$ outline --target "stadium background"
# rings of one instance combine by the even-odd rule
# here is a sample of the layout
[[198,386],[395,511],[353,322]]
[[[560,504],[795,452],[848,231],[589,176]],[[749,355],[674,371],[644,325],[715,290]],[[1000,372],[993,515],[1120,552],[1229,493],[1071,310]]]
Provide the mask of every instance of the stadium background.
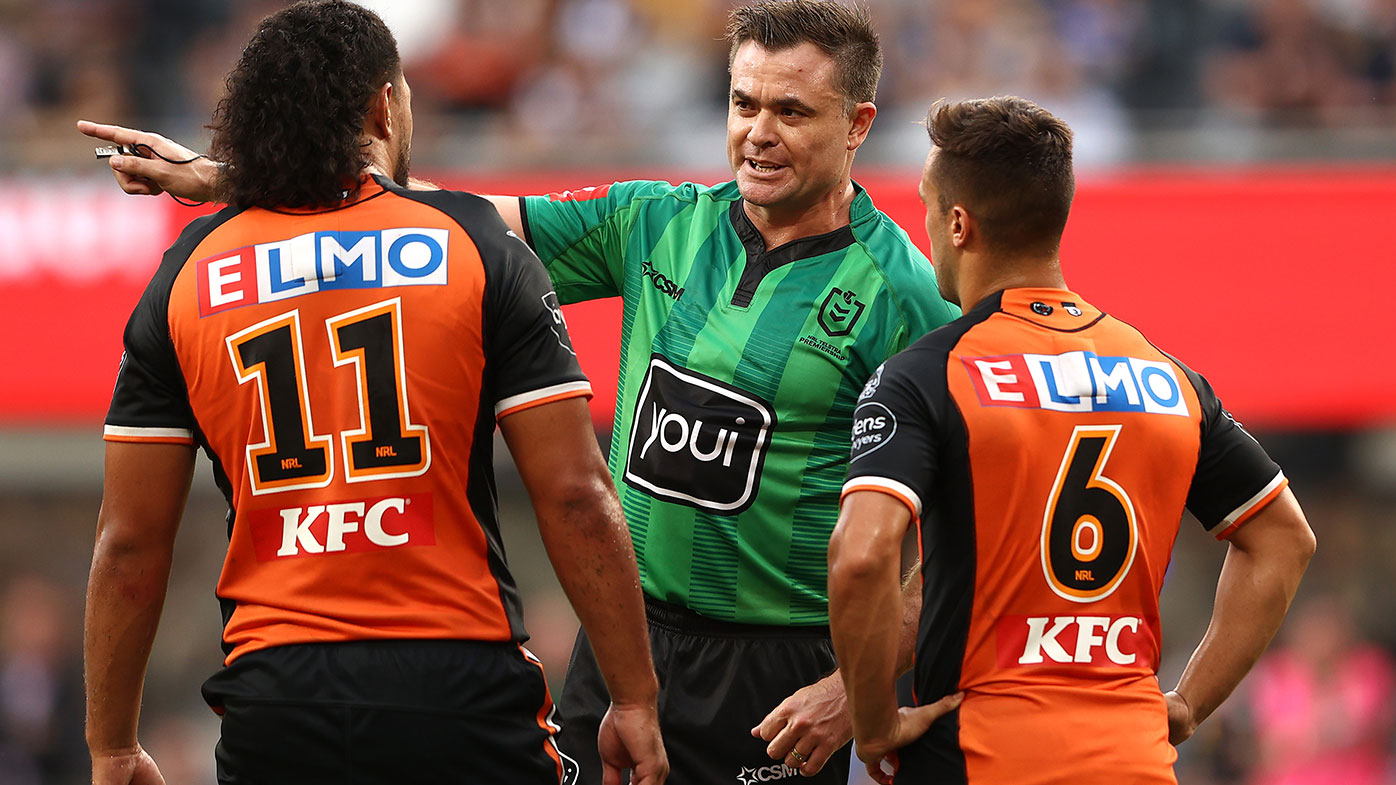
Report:
[[[1184,783],[1394,783],[1396,596],[1388,584],[1396,555],[1396,357],[1389,314],[1396,283],[1396,0],[873,0],[887,56],[875,129],[859,156],[854,177],[925,247],[915,180],[928,142],[918,122],[933,99],[1010,92],[1036,99],[1078,131],[1079,193],[1062,255],[1070,283],[1212,378],[1226,402],[1284,465],[1319,537],[1320,548],[1276,648],[1231,701],[1181,751],[1179,774]],[[100,423],[120,352],[119,330],[165,246],[197,210],[122,195],[71,122],[80,117],[146,127],[201,148],[222,80],[258,19],[281,3],[228,0],[0,0],[0,522],[0,785],[64,785],[86,781],[80,674],[81,603],[101,480]],[[631,178],[726,180],[723,133],[726,80],[721,28],[728,0],[383,0],[374,3],[398,33],[415,100],[414,171],[455,187],[507,193],[550,191]],[[200,705],[196,687],[219,663],[217,606],[212,593],[224,546],[223,507],[203,464],[181,532],[170,594],[148,677],[142,737],[172,783],[211,783],[216,718]],[[511,561],[525,588],[531,643],[559,684],[576,623],[543,558],[520,482],[500,449],[500,491]],[[1164,595],[1164,682],[1171,685],[1206,624],[1223,548],[1185,524]],[[617,350],[616,304],[606,301],[567,309],[580,354],[600,393],[593,409],[603,445],[608,438]]]

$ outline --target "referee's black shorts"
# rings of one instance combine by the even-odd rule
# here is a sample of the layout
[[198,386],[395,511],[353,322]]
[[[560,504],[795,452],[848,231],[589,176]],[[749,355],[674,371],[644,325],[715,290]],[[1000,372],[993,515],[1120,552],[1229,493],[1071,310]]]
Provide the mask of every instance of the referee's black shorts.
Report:
[[[646,606],[653,657],[660,684],[659,713],[662,733],[671,769],[669,785],[750,785],[789,781],[791,785],[822,783],[845,785],[849,776],[850,746],[837,751],[815,777],[805,777],[766,755],[767,742],[752,736],[750,730],[790,694],[833,672],[836,663],[827,627],[790,627],[735,624],[703,617],[689,610],[646,597]],[[597,745],[598,726],[611,701],[584,630],[578,636],[557,708],[564,727],[557,739],[570,773],[575,765],[581,785],[601,785],[601,767]]]
[[208,680],[203,689],[205,700],[222,714],[221,737],[216,750],[217,775],[220,785],[403,785],[500,783],[559,784],[564,770],[553,738],[552,707],[540,664],[518,644],[459,641],[362,641],[345,643],[284,646],[248,653]]

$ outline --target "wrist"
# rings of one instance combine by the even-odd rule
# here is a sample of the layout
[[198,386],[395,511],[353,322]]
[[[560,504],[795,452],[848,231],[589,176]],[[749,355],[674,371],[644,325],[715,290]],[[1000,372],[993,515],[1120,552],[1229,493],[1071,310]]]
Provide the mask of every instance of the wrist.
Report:
[[142,749],[137,741],[122,745],[114,744],[95,744],[89,740],[88,745],[90,757],[93,761],[110,760],[133,757],[141,753]]

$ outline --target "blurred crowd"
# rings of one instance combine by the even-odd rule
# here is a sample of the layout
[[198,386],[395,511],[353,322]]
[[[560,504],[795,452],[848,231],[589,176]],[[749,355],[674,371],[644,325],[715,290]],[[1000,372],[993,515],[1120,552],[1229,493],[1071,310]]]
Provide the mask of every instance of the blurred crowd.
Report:
[[[879,102],[883,117],[864,158],[901,166],[924,150],[924,131],[915,125],[935,98],[1011,92],[1031,97],[1060,114],[1078,130],[1080,163],[1095,166],[1158,159],[1379,155],[1396,127],[1396,0],[868,0],[887,52]],[[436,168],[545,167],[614,164],[722,167],[713,146],[720,141],[726,98],[724,20],[733,0],[363,0],[384,15],[399,37],[419,114],[417,162]],[[0,0],[0,173],[74,167],[71,122],[80,115],[149,127],[195,141],[215,106],[224,77],[259,18],[282,3],[271,0]],[[1301,145],[1256,143],[1289,138],[1303,131]]]

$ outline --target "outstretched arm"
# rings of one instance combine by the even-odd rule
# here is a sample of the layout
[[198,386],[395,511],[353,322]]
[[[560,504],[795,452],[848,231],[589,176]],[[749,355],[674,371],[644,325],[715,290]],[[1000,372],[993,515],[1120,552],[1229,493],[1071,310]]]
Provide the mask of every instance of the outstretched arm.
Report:
[[1258,659],[1279,628],[1315,548],[1315,538],[1293,493],[1287,489],[1231,536],[1229,549],[1220,575],[1212,618],[1203,639],[1192,655],[1175,690],[1167,694],[1170,741],[1176,745],[1184,742],[1236,687]]
[[[108,162],[121,188],[129,194],[156,195],[167,191],[175,196],[191,201],[213,201],[215,197],[215,184],[218,174],[218,164],[185,147],[158,134],[119,126],[79,120],[77,124],[78,131],[95,139],[122,146],[143,145],[138,155],[119,155],[109,158]],[[190,161],[177,165],[169,161]]]
[[620,782],[620,769],[630,768],[635,785],[657,785],[667,776],[668,764],[659,733],[657,710],[658,685],[651,658],[642,596],[634,552],[611,479],[599,451],[585,400],[571,398],[515,412],[500,419],[500,426],[533,503],[544,545],[562,586],[592,640],[593,649],[612,698],[612,706],[602,723],[599,743],[607,785]]
[[182,445],[107,443],[104,488],[87,594],[84,653],[87,706],[87,741],[93,761],[93,785],[163,785],[163,779],[136,739],[145,670],[167,589],[175,536],[191,483],[194,448]]

